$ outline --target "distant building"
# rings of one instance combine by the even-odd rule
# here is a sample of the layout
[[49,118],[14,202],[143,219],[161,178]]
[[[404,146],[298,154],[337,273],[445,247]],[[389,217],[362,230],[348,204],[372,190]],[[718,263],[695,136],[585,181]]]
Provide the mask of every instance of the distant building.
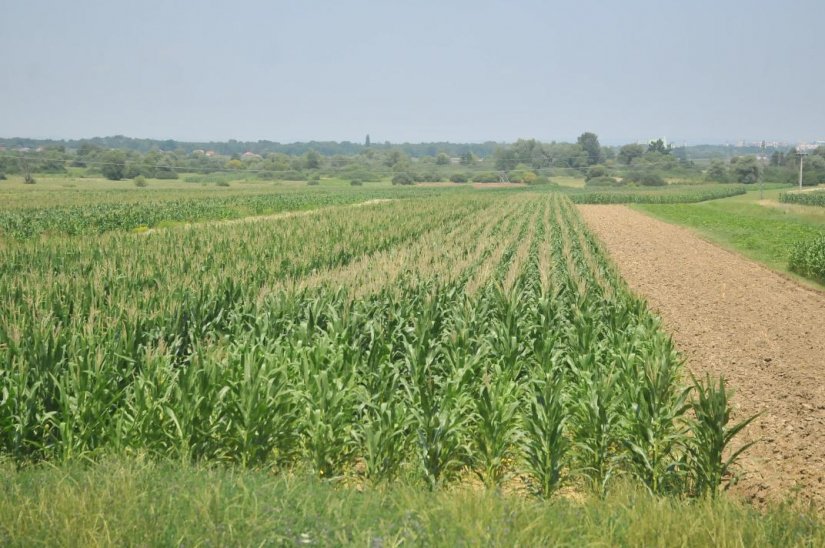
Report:
[[242,159],[262,159],[262,156],[258,154],[248,151],[244,153],[241,156]]
[[211,150],[205,152],[205,156],[209,157],[213,157],[218,155],[217,154],[215,151]]

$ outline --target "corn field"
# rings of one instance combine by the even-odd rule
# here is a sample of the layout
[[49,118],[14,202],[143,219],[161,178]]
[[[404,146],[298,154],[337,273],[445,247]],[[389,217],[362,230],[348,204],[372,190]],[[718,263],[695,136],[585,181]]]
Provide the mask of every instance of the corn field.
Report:
[[[102,235],[60,236],[0,243],[0,451],[16,463],[94,459],[110,453],[139,453],[165,459],[217,462],[284,470],[301,465],[326,478],[353,478],[374,483],[408,477],[433,489],[458,481],[478,481],[489,487],[522,486],[544,498],[567,486],[603,494],[616,477],[633,477],[655,494],[714,495],[731,472],[730,440],[748,421],[732,426],[723,382],[687,379],[673,343],[641,299],[633,297],[582,222],[570,200],[559,194],[501,193],[462,195],[448,194],[357,207],[332,207],[304,216],[134,234],[116,230]],[[94,216],[82,233],[100,231]]]
[[816,206],[825,207],[825,190],[809,190],[802,192],[784,192],[780,194],[779,201],[785,203],[791,203],[803,205]]

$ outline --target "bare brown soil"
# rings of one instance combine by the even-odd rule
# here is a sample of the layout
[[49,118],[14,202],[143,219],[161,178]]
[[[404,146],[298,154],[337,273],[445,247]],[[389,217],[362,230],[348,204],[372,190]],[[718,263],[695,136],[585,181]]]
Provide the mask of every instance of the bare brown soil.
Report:
[[759,441],[741,457],[741,481],[733,490],[758,502],[796,497],[825,508],[825,294],[807,289],[753,262],[699,238],[690,230],[659,221],[623,206],[579,206],[585,220],[603,244],[632,290],[647,300],[653,310],[659,314],[695,376],[723,375],[732,389],[735,420],[762,413],[738,439],[738,445],[751,440]]

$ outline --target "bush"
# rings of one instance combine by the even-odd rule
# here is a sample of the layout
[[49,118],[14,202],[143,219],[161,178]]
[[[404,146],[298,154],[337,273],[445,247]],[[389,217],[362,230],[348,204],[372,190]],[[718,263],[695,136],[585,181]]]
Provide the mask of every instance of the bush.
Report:
[[585,185],[588,187],[596,187],[619,186],[622,184],[616,179],[612,177],[604,176],[592,178],[586,180]]
[[0,172],[0,180],[6,180],[7,178],[5,174],[6,173]]
[[499,182],[500,179],[498,174],[494,172],[483,172],[478,174],[473,177],[473,182],[484,183],[488,183]]
[[590,167],[587,172],[586,179],[587,180],[598,178],[608,177],[609,175],[607,168],[603,165],[598,165],[598,164]]
[[230,185],[230,183],[228,181],[224,180],[220,180],[215,183],[217,185],[215,186],[225,187],[229,187]]
[[549,177],[541,175],[542,176],[538,176],[532,184],[535,185],[540,185],[553,186],[557,187],[558,185],[559,184],[553,182]]
[[727,169],[723,162],[717,160],[713,160],[710,165],[706,173],[705,178],[707,181],[721,183],[725,183],[729,182]]
[[306,182],[308,186],[316,186],[320,184],[320,180],[319,179],[311,178]]
[[428,172],[426,173],[416,174],[414,177],[415,182],[437,182],[442,180],[442,177],[437,174],[433,172]]
[[136,176],[138,177],[134,177],[133,184],[137,187],[145,187],[147,186],[147,182],[145,177],[141,175]]
[[454,183],[467,183],[468,181],[468,177],[464,174],[459,173],[455,173],[450,176],[449,180]]
[[359,179],[354,179],[350,180],[350,185],[353,186],[362,186],[363,184],[363,182]]
[[624,184],[634,183],[643,186],[665,186],[667,183],[660,175],[654,172],[646,171],[644,172],[633,172],[625,176],[623,179]]
[[301,172],[297,171],[286,171],[280,175],[280,180],[291,181],[303,181],[307,179]]
[[155,171],[154,178],[159,179],[169,180],[173,180],[178,179],[178,174],[175,170],[166,168],[160,168]]
[[36,180],[31,174],[27,173],[24,176],[24,184],[36,184]]
[[414,180],[412,176],[407,173],[397,173],[392,179],[392,184],[397,185],[410,185],[414,184]]
[[124,152],[119,150],[111,150],[102,157],[103,163],[101,168],[101,172],[104,177],[110,180],[120,180],[124,178],[126,174],[126,156]]

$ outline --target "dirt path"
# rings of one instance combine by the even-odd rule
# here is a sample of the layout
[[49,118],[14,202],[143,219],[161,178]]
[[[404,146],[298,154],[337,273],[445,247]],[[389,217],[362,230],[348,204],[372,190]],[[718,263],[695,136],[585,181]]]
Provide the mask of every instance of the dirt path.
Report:
[[694,374],[724,375],[735,392],[733,400],[737,419],[763,412],[738,441],[761,440],[740,459],[744,478],[735,490],[760,502],[798,494],[801,498],[825,507],[825,314],[825,295],[803,287],[738,255],[704,241],[689,230],[659,221],[623,206],[579,206],[588,225],[597,234],[631,288],[646,299],[663,320]]

